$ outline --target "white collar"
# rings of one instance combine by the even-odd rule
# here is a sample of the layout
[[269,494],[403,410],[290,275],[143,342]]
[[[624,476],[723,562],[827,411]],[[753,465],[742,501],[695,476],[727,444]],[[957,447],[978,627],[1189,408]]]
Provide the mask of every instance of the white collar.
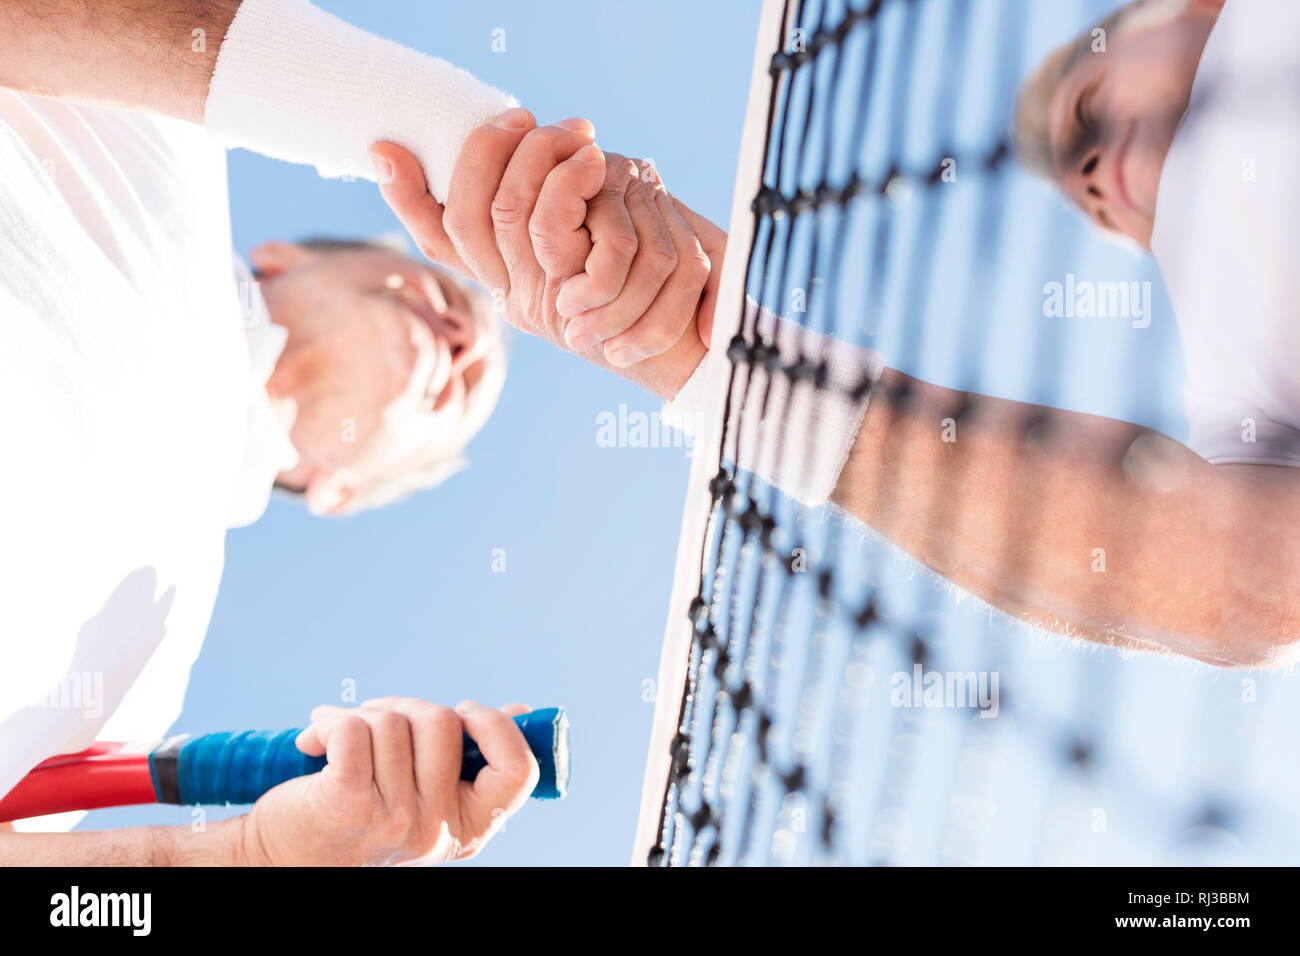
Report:
[[285,429],[275,413],[266,389],[266,384],[287,342],[288,330],[273,322],[259,286],[246,262],[236,255],[234,264],[240,304],[240,316],[248,348],[250,372],[248,395],[247,433],[243,460],[232,494],[227,524],[231,529],[254,523],[265,512],[277,475],[298,465],[299,455]]

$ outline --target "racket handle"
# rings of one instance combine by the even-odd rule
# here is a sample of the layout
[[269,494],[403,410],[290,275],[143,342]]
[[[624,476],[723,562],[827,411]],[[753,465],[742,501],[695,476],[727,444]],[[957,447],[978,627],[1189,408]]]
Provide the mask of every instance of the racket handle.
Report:
[[[148,760],[157,802],[186,805],[252,804],[269,789],[289,779],[322,770],[327,758],[306,756],[293,743],[302,729],[291,729],[278,732],[262,731],[212,733],[193,738],[186,735],[172,738],[154,750]],[[540,777],[531,797],[542,799],[562,798],[566,793],[569,773],[568,722],[563,708],[545,708],[514,717],[540,766]],[[461,780],[472,780],[487,763],[475,741],[464,735]]]

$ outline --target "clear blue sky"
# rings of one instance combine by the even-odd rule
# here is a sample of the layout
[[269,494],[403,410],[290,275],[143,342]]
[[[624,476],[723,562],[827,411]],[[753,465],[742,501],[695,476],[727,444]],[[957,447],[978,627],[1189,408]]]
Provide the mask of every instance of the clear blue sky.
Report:
[[[360,698],[405,693],[451,704],[468,695],[492,704],[567,705],[573,726],[574,778],[569,800],[525,809],[479,860],[485,864],[624,864],[629,857],[652,709],[646,684],[655,677],[688,462],[682,448],[600,448],[596,422],[602,412],[658,410],[656,399],[533,340],[514,336],[511,377],[496,416],[471,448],[472,467],[438,490],[381,512],[342,521],[315,520],[293,504],[276,500],[262,522],[230,535],[221,596],[177,732],[301,725],[317,703],[337,702],[343,681],[356,681]],[[1016,793],[998,820],[995,859],[1051,860],[1052,808],[1101,800],[1112,809],[1110,834],[1085,850],[1096,861],[1161,863],[1201,851],[1185,839],[1212,790],[1243,824],[1234,836],[1215,836],[1221,858],[1278,862],[1295,857],[1296,697],[1291,676],[1263,677],[1250,704],[1243,703],[1242,678],[1188,665],[1057,647],[990,620],[985,609],[948,604],[939,609],[949,648],[981,641],[1030,697],[1021,710],[1067,720],[1088,712],[1102,746],[1105,798],[1077,788],[1029,736],[1017,737],[1007,777]],[[322,5],[363,26],[447,58],[515,94],[545,122],[585,114],[608,149],[654,159],[671,190],[711,219],[727,224],[759,4],[754,0],[660,0],[652,4],[522,0],[411,3],[398,0],[325,0]],[[992,316],[982,354],[964,357],[940,346],[901,361],[904,369],[935,381],[1138,420],[1184,438],[1176,331],[1153,270],[1125,252],[1087,241],[1056,260],[1039,258],[1039,235],[1070,228],[1071,219],[1042,186],[1018,178],[1011,194],[1017,227],[983,315]],[[320,181],[313,171],[238,152],[230,165],[235,241],[242,251],[266,238],[386,233],[398,228],[372,185]],[[1070,272],[1105,279],[1131,277],[1156,282],[1158,305],[1151,328],[1045,319],[1037,308],[1041,284]],[[1039,1],[1024,4],[1034,50],[1044,51],[1111,3]],[[942,344],[971,314],[969,304],[947,300],[956,283],[936,291],[926,322],[925,341]],[[83,827],[191,820],[185,809],[143,808],[92,813]],[[937,251],[961,269],[971,248],[970,210],[957,210]],[[963,122],[984,123],[979,110],[1005,109],[975,79],[963,90]],[[941,50],[921,48],[921,67],[938,66]],[[1061,372],[1041,375],[1033,357],[1048,357]],[[492,572],[493,549],[505,549],[506,572]],[[490,49],[496,28],[505,29],[506,52]],[[917,113],[918,149],[927,152],[923,113]],[[986,68],[992,71],[1000,48],[992,43]],[[1045,821],[1026,830],[1027,814]],[[1032,258],[1032,274],[1014,271]]]
[[[606,448],[596,445],[597,417],[602,411],[658,411],[657,399],[536,341],[517,335],[512,340],[512,371],[499,411],[470,450],[471,467],[439,489],[384,511],[341,521],[315,520],[294,504],[276,500],[260,523],[229,535],[221,595],[177,732],[299,725],[317,703],[338,702],[342,680],[355,679],[360,699],[398,693],[451,704],[470,696],[487,703],[564,704],[570,711],[575,752],[573,792],[565,802],[527,807],[483,858],[484,863],[625,863],[629,857],[653,705],[641,697],[656,671],[689,460],[682,448]],[[751,0],[641,4],[541,3],[530,0],[413,3],[400,0],[327,0],[321,5],[360,25],[442,57],[513,93],[545,123],[581,114],[595,122],[599,143],[623,154],[653,158],[673,190],[714,221],[726,224],[758,15]],[[316,235],[374,235],[400,229],[372,185],[321,180],[313,171],[237,151],[230,162],[235,245],[244,251],[264,239]],[[82,827],[165,820],[188,823],[188,812],[146,807],[93,813]],[[506,573],[492,572],[493,549],[505,549]],[[492,34],[505,29],[506,52],[492,53]]]

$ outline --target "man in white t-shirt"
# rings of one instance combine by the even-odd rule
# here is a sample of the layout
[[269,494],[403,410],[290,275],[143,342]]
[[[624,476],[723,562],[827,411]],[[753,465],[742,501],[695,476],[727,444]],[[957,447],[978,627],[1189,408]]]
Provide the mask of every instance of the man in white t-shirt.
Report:
[[[694,240],[688,228],[670,238],[660,185],[620,158],[594,150],[592,126],[581,119],[542,129],[508,97],[445,63],[360,31],[301,0],[101,0],[0,0],[0,401],[8,410],[0,506],[0,795],[47,756],[80,750],[96,739],[159,739],[178,715],[220,581],[225,531],[261,515],[273,483],[300,493],[317,514],[338,514],[383,503],[446,476],[494,405],[504,371],[501,338],[484,295],[423,262],[365,244],[267,242],[233,265],[224,146],[243,146],[340,176],[387,179],[383,148],[411,147],[430,203],[445,199],[465,135],[476,126],[575,160],[565,181],[564,229],[585,245],[566,307],[603,307],[621,323],[621,342],[576,350],[654,388],[666,354],[702,351],[693,316],[708,275],[678,268],[675,250]],[[330,759],[326,772],[275,788],[250,813],[199,832],[158,828],[86,833],[0,833],[1,863],[382,863],[456,859],[475,853],[529,794],[538,770],[510,714],[467,701],[453,710],[404,697],[317,709],[300,746]],[[502,305],[511,321],[538,332],[547,320],[522,287],[501,287]],[[458,781],[462,729],[477,740],[490,765],[470,787]],[[504,242],[526,243],[529,223],[499,197],[492,207]],[[672,338],[650,308],[665,288],[672,294]]]
[[[1106,232],[1155,251],[1177,311],[1188,357],[1191,447],[1132,423],[946,389],[886,367],[862,414],[807,398],[803,428],[828,432],[820,446],[843,454],[818,466],[817,487],[785,488],[810,504],[828,497],[943,576],[1015,617],[1048,630],[1124,648],[1179,654],[1224,667],[1272,667],[1290,664],[1300,648],[1300,480],[1300,462],[1300,380],[1289,362],[1299,346],[1287,279],[1300,248],[1300,186],[1289,166],[1300,150],[1300,5],[1286,0],[1177,0],[1143,0],[1124,8],[1093,30],[1051,57],[1025,88],[1017,114],[1016,142],[1026,163],[1051,179]],[[456,173],[464,185],[435,217],[414,161],[396,152],[398,177],[384,188],[391,204],[431,256],[447,261],[449,246],[472,259],[471,275],[512,277],[547,271],[539,255],[498,245],[481,210],[462,206],[501,187],[512,197],[524,194],[522,168],[536,162],[530,181],[541,184],[554,163],[480,129],[465,147],[493,160]],[[690,411],[699,356],[686,353],[663,375],[672,415]],[[692,219],[704,250],[716,258],[724,239]],[[959,420],[959,441],[943,441],[948,419]],[[1107,574],[1095,573],[1097,548],[1105,549]],[[864,354],[855,359],[860,369],[881,358]],[[753,463],[770,476],[780,466]]]
[[[1023,161],[1057,186],[1104,231],[1152,252],[1169,289],[1186,352],[1190,446],[1129,423],[949,391],[889,371],[836,491],[839,498],[886,535],[956,583],[1028,622],[1075,637],[1131,648],[1186,655],[1215,665],[1273,667],[1293,663],[1300,647],[1300,548],[1293,530],[1300,519],[1300,470],[1300,448],[1300,379],[1291,360],[1300,346],[1289,279],[1300,254],[1300,188],[1290,168],[1300,141],[1300,6],[1287,0],[1142,0],[1127,5],[1052,55],[1026,84],[1017,107],[1014,138]],[[937,422],[955,413],[962,423],[959,442],[940,445]],[[909,494],[889,497],[875,462],[886,462],[892,482]],[[1096,548],[1106,551],[1106,574],[1093,573]]]
[[[1025,163],[1052,181],[1103,230],[1154,252],[1172,299],[1187,355],[1190,446],[1130,423],[948,390],[887,370],[836,489],[834,498],[942,575],[1018,618],[1061,634],[1128,648],[1180,654],[1219,666],[1272,667],[1293,663],[1300,648],[1300,471],[1279,465],[1300,465],[1300,381],[1290,360],[1300,346],[1288,278],[1300,253],[1300,188],[1290,168],[1300,142],[1300,6],[1285,0],[1142,0],[1125,6],[1050,57],[1022,90],[1015,123],[1016,145]],[[942,443],[940,421],[958,418],[960,440]],[[1104,548],[1106,574],[1095,573],[1094,554]]]

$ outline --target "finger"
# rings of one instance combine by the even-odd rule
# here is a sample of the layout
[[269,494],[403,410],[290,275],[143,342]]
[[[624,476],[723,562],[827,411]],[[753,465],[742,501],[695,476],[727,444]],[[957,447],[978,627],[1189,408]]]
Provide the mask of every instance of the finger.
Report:
[[667,351],[678,342],[690,327],[696,315],[703,291],[711,275],[710,261],[694,232],[674,207],[671,198],[661,191],[655,198],[670,233],[674,248],[676,266],[651,306],[629,330],[605,342],[604,351],[607,361],[620,369]]
[[461,259],[479,282],[489,289],[508,289],[508,273],[496,244],[491,207],[502,177],[516,149],[535,124],[532,114],[519,108],[509,110],[469,133],[452,174],[442,224]]
[[371,148],[372,159],[377,159],[376,165],[381,195],[410,235],[423,255],[430,260],[453,270],[468,278],[475,278],[461,258],[443,226],[443,208],[428,191],[426,175],[421,165],[409,151],[393,143],[379,142]]
[[406,697],[386,698],[388,708],[404,715],[409,721],[412,749],[414,756],[414,777],[417,791],[422,800],[438,802],[439,806],[449,806],[459,780],[463,753],[463,724],[459,715],[450,708],[419,699]]
[[488,834],[524,803],[535,786],[540,773],[537,762],[519,728],[507,713],[465,700],[455,708],[462,718],[466,733],[475,741],[487,763],[473,781],[463,781],[460,786],[462,819],[469,821],[471,834]]
[[322,721],[315,721],[299,735],[297,742],[300,749],[310,756],[327,756],[326,771],[344,786],[362,788],[372,786],[374,772],[370,725],[358,717],[346,715],[331,715]]
[[605,180],[605,155],[596,145],[588,144],[553,169],[546,177],[529,222],[529,230],[537,262],[548,276],[566,278],[582,271],[593,246],[587,226],[589,201],[599,193]]
[[698,312],[698,327],[700,338],[706,348],[711,347],[712,329],[717,306],[722,270],[726,248],[727,233],[706,218],[696,213],[683,203],[674,198],[674,207],[695,233],[711,263],[711,272],[703,294]]
[[353,711],[371,726],[375,783],[385,801],[392,805],[400,805],[414,797],[415,789],[413,742],[410,722],[405,715],[394,710],[363,707]]
[[[324,706],[312,710],[313,722],[308,731],[326,747],[326,757],[330,760],[328,745],[329,737],[348,721],[360,720],[370,727],[371,774],[374,784],[384,799],[396,805],[412,796],[415,789],[412,751],[413,740],[409,721],[405,715],[391,709],[363,705],[353,709]],[[306,731],[300,738],[308,736]]]
[[626,192],[638,173],[635,162],[622,157],[608,156],[605,185],[588,204],[586,226],[593,246],[582,273],[568,279],[561,288],[556,304],[560,316],[568,318],[607,304],[614,300],[625,284],[638,247],[637,235],[626,205]]
[[296,747],[308,756],[323,756],[326,752],[327,729],[331,729],[336,726],[339,720],[351,713],[351,709],[336,707],[329,705],[320,705],[310,712],[310,724],[300,732],[295,741]]
[[527,134],[511,158],[491,203],[491,214],[494,225],[496,243],[513,284],[518,283],[542,269],[533,247],[530,222],[546,179],[559,165],[592,141],[595,132],[586,120],[566,120],[564,125],[537,128]]
[[513,718],[523,714],[531,712],[532,708],[526,705],[519,703],[512,703],[499,708],[505,713]]
[[684,203],[674,197],[672,201],[674,208],[683,218],[695,233],[701,244],[706,250],[722,248],[726,244],[727,233],[711,221],[697,213]]
[[624,287],[611,303],[573,317],[566,326],[566,341],[574,351],[582,352],[598,343],[604,343],[628,330],[651,306],[676,267],[676,253],[671,232],[655,195],[663,190],[659,187],[635,182],[629,186],[625,201],[637,236],[637,251]]

